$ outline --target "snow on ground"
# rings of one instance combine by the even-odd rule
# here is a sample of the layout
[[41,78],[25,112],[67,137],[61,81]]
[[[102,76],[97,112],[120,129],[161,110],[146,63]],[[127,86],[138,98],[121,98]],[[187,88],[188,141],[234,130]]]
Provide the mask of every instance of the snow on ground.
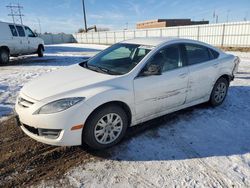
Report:
[[[131,136],[120,144],[105,152],[109,153],[101,158],[102,159],[76,167],[67,172],[63,178],[55,182],[44,182],[39,186],[54,186],[60,184],[64,187],[72,186],[77,187],[250,187],[250,76],[250,53],[231,52],[241,57],[241,62],[238,73],[235,80],[231,84],[228,95],[225,101],[221,106],[214,108],[205,105],[201,105],[191,108],[152,121],[150,127],[136,135]],[[58,68],[80,62],[85,58],[92,55],[98,51],[93,50],[106,48],[101,46],[68,44],[66,45],[60,45],[48,46],[45,58],[28,57],[15,60],[12,66],[0,67],[0,111],[2,115],[9,114],[12,108],[18,92],[23,84],[35,77]]]
[[50,45],[46,46],[45,57],[40,58],[35,55],[26,56],[15,58],[11,58],[10,66],[1,66],[0,69],[0,122],[4,120],[12,111],[18,92],[25,83],[34,78],[45,73],[59,68],[64,66],[68,66],[73,64],[82,62],[85,59],[87,59],[95,54],[101,50],[105,49],[108,46],[100,45],[95,45],[73,44],[60,44],[58,45]]

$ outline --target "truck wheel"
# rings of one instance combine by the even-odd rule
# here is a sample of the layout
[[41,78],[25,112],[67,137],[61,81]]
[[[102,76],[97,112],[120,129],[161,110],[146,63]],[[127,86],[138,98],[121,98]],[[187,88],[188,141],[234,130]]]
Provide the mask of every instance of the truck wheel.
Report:
[[4,48],[0,48],[0,65],[4,65],[9,63],[10,55],[8,50]]
[[219,78],[215,84],[210,97],[210,101],[209,101],[212,106],[214,106],[214,107],[219,105],[222,104],[226,97],[229,85],[229,82],[224,78],[220,78],[220,80]]
[[118,143],[123,137],[125,133],[128,126],[128,118],[124,110],[120,107],[116,105],[108,105],[95,111],[88,119],[83,130],[82,139],[87,145],[94,149],[104,149],[112,146]]
[[42,46],[41,45],[38,47],[37,54],[38,52],[38,57],[43,57],[44,55],[44,50]]

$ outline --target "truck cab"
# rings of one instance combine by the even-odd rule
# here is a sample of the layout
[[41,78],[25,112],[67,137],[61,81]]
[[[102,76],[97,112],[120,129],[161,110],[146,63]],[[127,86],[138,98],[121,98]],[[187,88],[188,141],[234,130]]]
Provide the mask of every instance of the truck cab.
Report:
[[0,38],[0,65],[4,65],[9,63],[9,60],[11,56],[16,56],[32,54],[38,54],[39,57],[43,57],[44,49],[45,51],[44,45],[44,41],[40,38],[27,26],[12,23],[0,22],[0,29],[1,33]]

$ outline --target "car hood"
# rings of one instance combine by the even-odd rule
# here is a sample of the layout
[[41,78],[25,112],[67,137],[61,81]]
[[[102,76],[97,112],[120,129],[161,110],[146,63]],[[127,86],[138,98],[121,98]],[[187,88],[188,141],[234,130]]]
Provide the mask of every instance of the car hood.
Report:
[[22,88],[21,93],[22,93],[35,100],[42,100],[46,98],[55,96],[56,95],[60,95],[71,92],[73,90],[80,90],[86,87],[92,86],[98,83],[109,80],[116,76],[104,74],[92,71],[82,67],[79,65],[74,65],[69,67],[58,70],[44,75],[28,83]]

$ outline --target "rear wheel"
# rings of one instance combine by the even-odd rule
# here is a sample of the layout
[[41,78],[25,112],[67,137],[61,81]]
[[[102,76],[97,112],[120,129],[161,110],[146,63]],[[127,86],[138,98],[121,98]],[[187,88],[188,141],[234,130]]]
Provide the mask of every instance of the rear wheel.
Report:
[[112,146],[118,143],[123,137],[125,133],[128,126],[128,119],[126,114],[122,108],[118,106],[114,105],[103,106],[102,108],[97,110],[89,117],[83,130],[83,141],[92,148],[95,149],[104,149]]
[[41,45],[38,47],[38,51],[37,52],[39,57],[43,57],[44,55],[44,50],[42,46]]
[[210,97],[210,104],[213,106],[217,106],[221,104],[222,104],[226,97],[229,85],[229,84],[228,80],[224,78],[220,78],[220,80],[219,78],[215,84]]
[[8,50],[4,48],[0,48],[0,65],[4,65],[9,63],[9,61],[10,55]]

